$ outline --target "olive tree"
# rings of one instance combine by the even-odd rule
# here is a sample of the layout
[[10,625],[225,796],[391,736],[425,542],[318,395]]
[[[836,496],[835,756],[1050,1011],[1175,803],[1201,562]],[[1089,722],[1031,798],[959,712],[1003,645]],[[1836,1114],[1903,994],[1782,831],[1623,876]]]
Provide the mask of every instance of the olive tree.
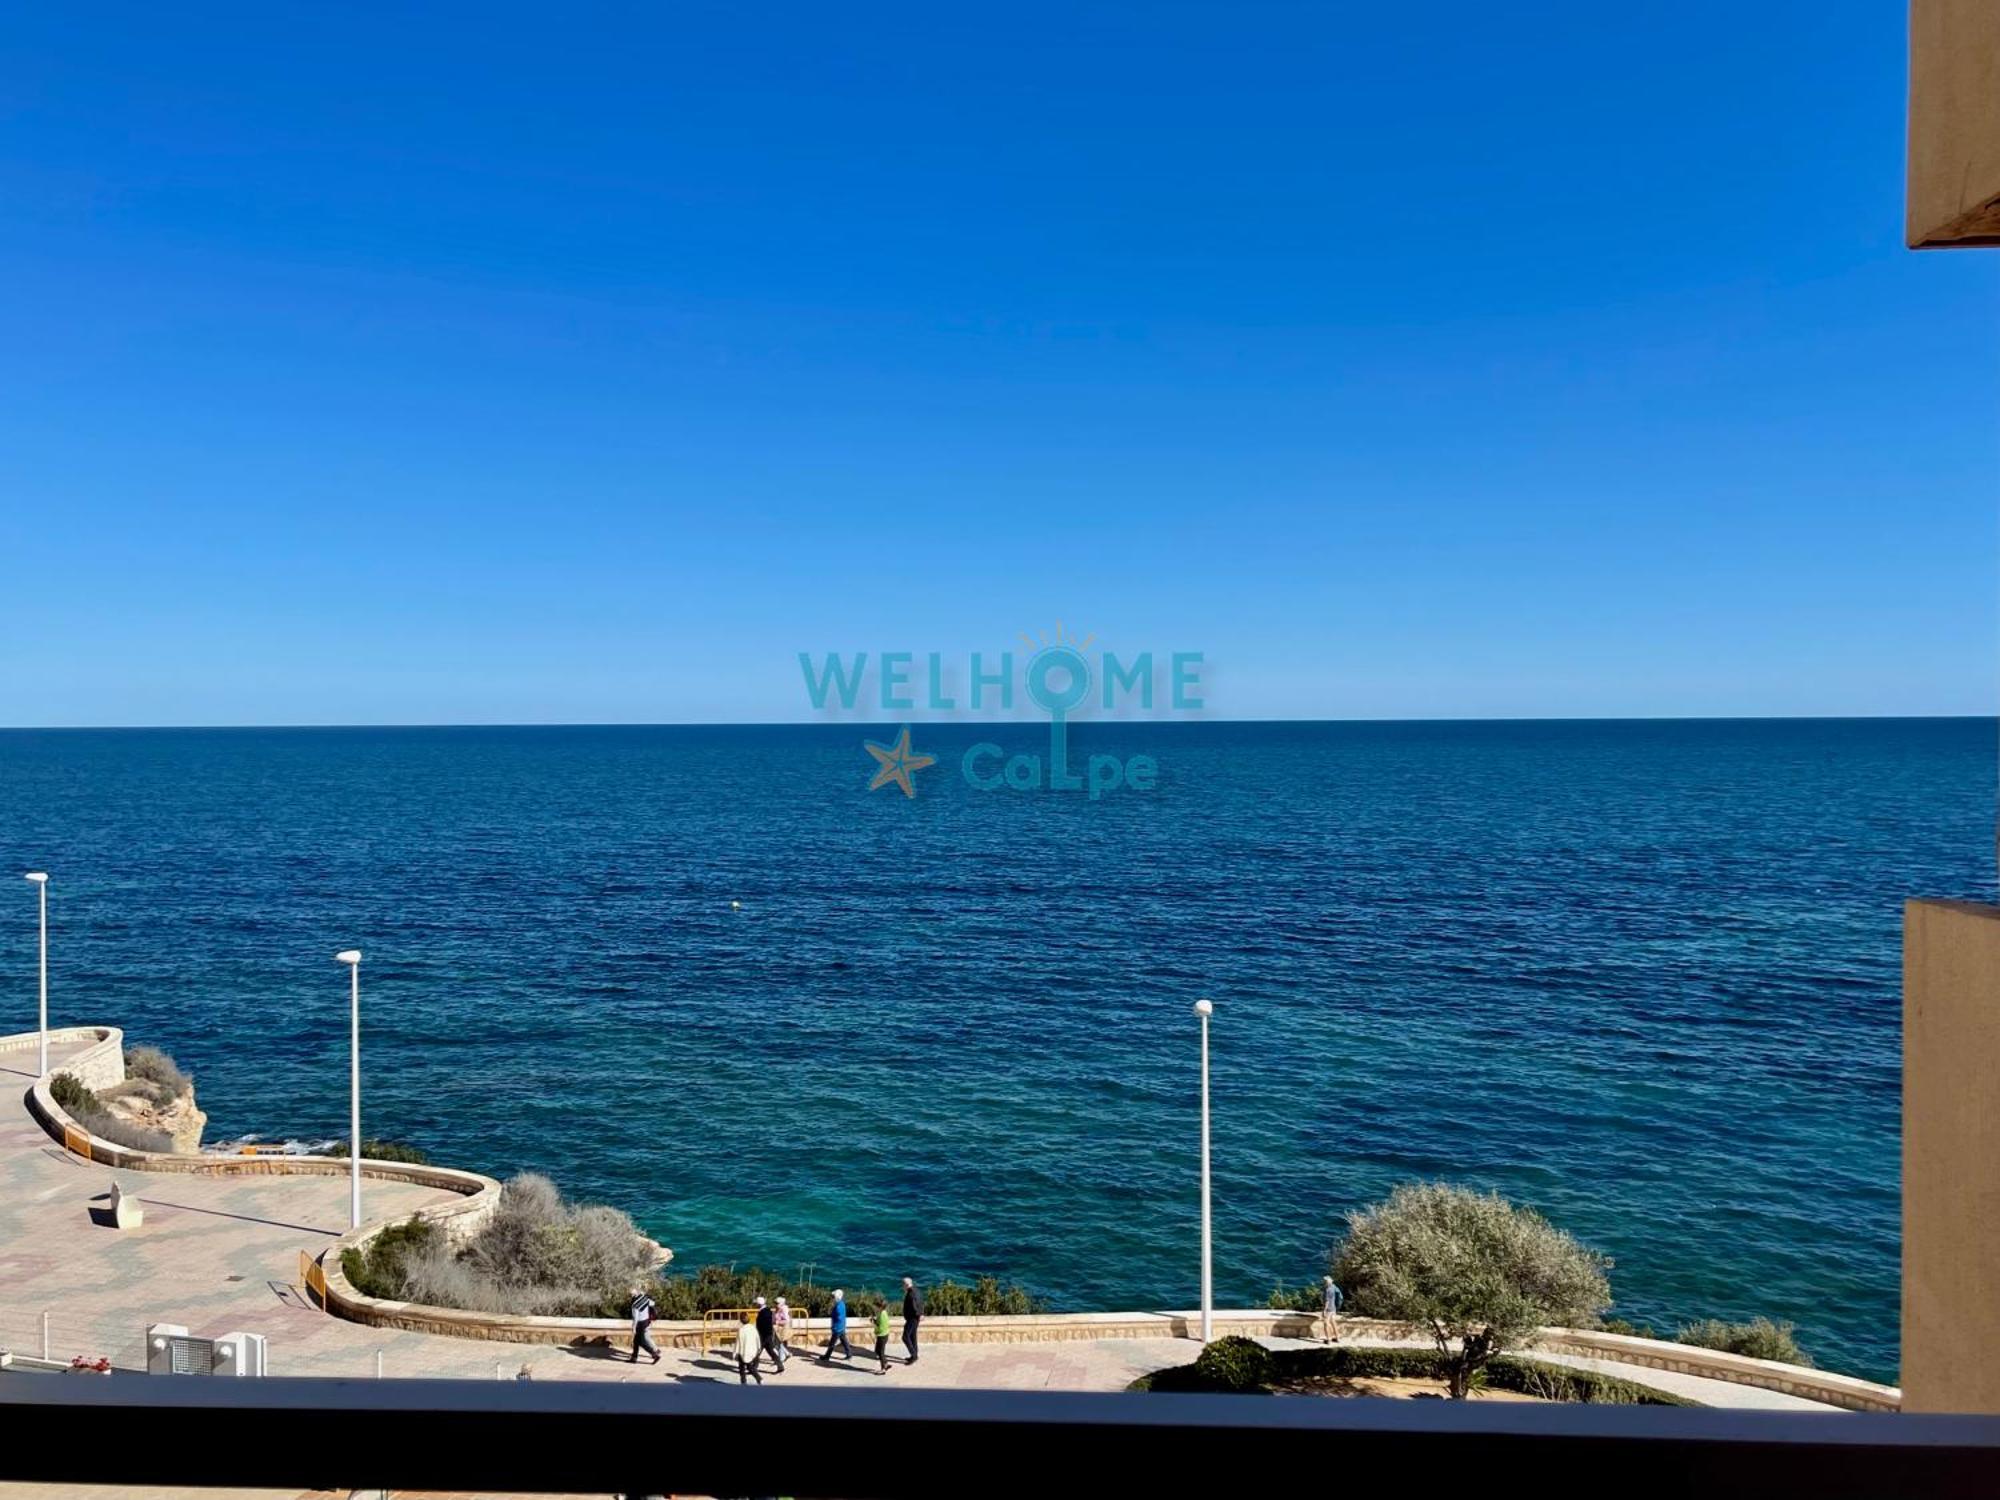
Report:
[[1499,1197],[1439,1182],[1397,1186],[1386,1201],[1349,1215],[1347,1239],[1332,1254],[1331,1271],[1355,1314],[1422,1324],[1429,1328],[1445,1366],[1450,1396],[1465,1398],[1479,1370],[1503,1349],[1520,1344],[1542,1326],[1587,1323],[1611,1303],[1607,1260],[1534,1212]]

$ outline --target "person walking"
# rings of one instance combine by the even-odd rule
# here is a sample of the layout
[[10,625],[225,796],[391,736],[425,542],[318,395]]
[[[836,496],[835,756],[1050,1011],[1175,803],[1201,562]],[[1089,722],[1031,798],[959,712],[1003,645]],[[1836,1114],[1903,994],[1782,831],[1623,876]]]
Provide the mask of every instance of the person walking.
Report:
[[657,1364],[662,1357],[651,1339],[649,1329],[655,1315],[656,1304],[643,1287],[635,1286],[631,1289],[632,1297],[629,1309],[632,1326],[633,1345],[630,1362],[636,1363],[642,1351],[650,1355],[653,1363]]
[[1340,1342],[1338,1316],[1343,1300],[1342,1292],[1329,1274],[1323,1277],[1321,1319],[1324,1342]]
[[879,1363],[879,1373],[886,1375],[889,1371],[888,1348],[891,1318],[886,1298],[875,1314],[873,1326]]
[[924,1312],[923,1300],[912,1278],[906,1276],[903,1280],[904,1295],[902,1312],[903,1322],[902,1341],[907,1352],[906,1363],[913,1366],[918,1360],[918,1331]]
[[848,1314],[843,1289],[834,1289],[829,1322],[829,1335],[821,1363],[830,1365],[835,1347],[839,1347],[845,1357],[851,1362],[853,1355],[846,1333]]
[[791,1322],[791,1312],[786,1297],[780,1296],[775,1299],[774,1318],[774,1330],[778,1348],[788,1356],[792,1353],[789,1346],[789,1333]]
[[785,1356],[776,1338],[775,1312],[763,1296],[754,1298],[756,1308],[755,1325],[762,1352],[770,1355],[777,1373],[784,1373]]
[[760,1336],[752,1318],[746,1315],[740,1327],[735,1346],[735,1355],[739,1372],[739,1385],[748,1384],[753,1378],[761,1386],[761,1375],[757,1369],[761,1348]]

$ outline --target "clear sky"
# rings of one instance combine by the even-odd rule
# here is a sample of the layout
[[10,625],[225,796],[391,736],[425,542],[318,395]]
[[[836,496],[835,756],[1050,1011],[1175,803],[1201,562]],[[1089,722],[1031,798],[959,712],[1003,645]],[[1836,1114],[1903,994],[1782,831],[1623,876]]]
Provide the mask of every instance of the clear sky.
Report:
[[1900,247],[1905,53],[1901,4],[1245,4],[334,6],[14,6],[0,28],[0,715],[9,725],[748,720],[810,717],[797,652],[997,650],[1059,620],[1117,650],[1204,651],[1218,717],[1990,713],[1995,707],[2000,252],[1912,254]]

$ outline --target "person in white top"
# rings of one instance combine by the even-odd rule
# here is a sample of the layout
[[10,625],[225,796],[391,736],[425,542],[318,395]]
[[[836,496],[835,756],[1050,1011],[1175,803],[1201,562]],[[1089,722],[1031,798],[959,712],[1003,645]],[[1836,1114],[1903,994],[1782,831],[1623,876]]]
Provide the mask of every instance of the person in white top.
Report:
[[753,1317],[746,1317],[739,1330],[734,1350],[739,1372],[739,1384],[746,1384],[753,1379],[761,1385],[761,1374],[756,1368],[761,1352],[761,1341]]
[[653,1363],[658,1364],[662,1356],[650,1337],[649,1329],[655,1315],[656,1304],[641,1286],[631,1288],[631,1301],[629,1309],[633,1333],[633,1343],[631,1362],[636,1363],[642,1352],[650,1355]]

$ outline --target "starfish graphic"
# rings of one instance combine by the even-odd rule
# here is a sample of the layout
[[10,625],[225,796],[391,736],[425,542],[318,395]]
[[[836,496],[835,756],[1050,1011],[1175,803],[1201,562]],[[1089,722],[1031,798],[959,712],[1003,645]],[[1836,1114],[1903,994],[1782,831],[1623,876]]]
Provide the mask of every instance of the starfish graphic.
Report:
[[900,786],[908,798],[916,795],[911,773],[936,763],[936,756],[911,751],[911,729],[906,725],[893,745],[886,746],[870,741],[864,741],[866,750],[880,765],[867,787],[871,792],[891,782]]

